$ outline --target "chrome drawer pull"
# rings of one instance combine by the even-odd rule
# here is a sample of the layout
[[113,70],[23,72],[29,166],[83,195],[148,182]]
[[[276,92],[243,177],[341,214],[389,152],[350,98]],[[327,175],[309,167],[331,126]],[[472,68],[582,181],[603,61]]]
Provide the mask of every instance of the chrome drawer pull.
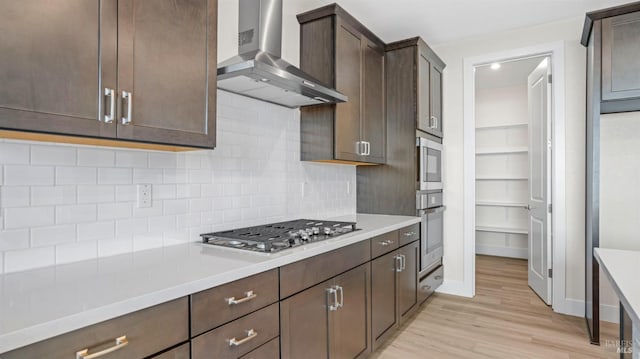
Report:
[[258,336],[258,332],[254,331],[254,329],[250,329],[246,331],[248,335],[244,338],[240,340],[237,340],[234,336],[234,338],[228,340],[229,346],[239,346],[257,337]]
[[126,336],[122,336],[115,339],[116,341],[116,345],[98,352],[89,355],[89,349],[84,349],[76,353],[76,359],[91,359],[98,358],[118,350],[124,347],[129,343]]
[[[340,303],[338,300],[338,291],[339,286],[333,286],[329,288],[327,288],[327,295],[333,299],[333,304],[329,304],[328,307],[329,311],[335,311],[340,308]],[[330,298],[327,298],[327,302],[329,302]]]
[[129,125],[132,121],[132,107],[133,105],[132,92],[122,91],[122,99],[127,101],[127,107],[126,116],[122,115],[122,125]]
[[105,91],[104,95],[109,98],[109,104],[110,114],[108,115],[107,116],[105,112],[104,121],[106,123],[111,123],[113,122],[115,118],[116,108],[116,92],[114,89],[106,88],[105,87]]
[[387,246],[392,244],[395,242],[392,240],[385,240],[381,242],[379,242],[377,243],[383,246]]
[[251,300],[256,298],[257,294],[252,291],[249,291],[245,293],[245,297],[244,297],[240,299],[235,299],[235,297],[226,298],[225,301],[226,301],[228,305],[234,305],[243,303]]
[[404,236],[408,237],[413,236],[417,233],[413,232],[407,232],[403,234],[405,235]]
[[435,275],[434,280],[438,280],[442,279],[442,276],[438,275],[439,276],[436,276]]

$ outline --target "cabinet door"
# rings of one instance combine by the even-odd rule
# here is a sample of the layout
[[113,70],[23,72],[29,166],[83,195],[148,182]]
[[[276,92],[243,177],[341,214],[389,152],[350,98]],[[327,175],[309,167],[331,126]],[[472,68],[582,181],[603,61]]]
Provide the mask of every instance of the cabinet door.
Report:
[[372,340],[374,344],[374,350],[386,339],[388,335],[392,333],[389,329],[394,328],[397,323],[396,298],[396,272],[398,268],[397,251],[394,251],[376,259],[371,262],[371,288],[372,322]]
[[116,125],[103,123],[105,103],[104,88],[116,89],[116,64],[117,0],[88,1],[84,0],[55,1],[41,0],[24,1],[0,1],[0,128],[101,137],[115,137]]
[[418,303],[418,294],[417,290],[418,286],[419,241],[415,241],[399,249],[398,253],[402,259],[403,263],[402,270],[398,274],[398,314],[402,321],[411,314],[411,310],[415,308]]
[[[217,0],[119,0],[118,6],[118,82],[121,107],[118,128],[118,137],[122,139],[169,144],[211,148],[215,147],[216,79],[217,59],[216,54]],[[123,98],[124,93],[131,93],[131,99]]]
[[386,143],[386,119],[384,105],[385,101],[384,94],[384,51],[365,41],[364,48],[363,95],[362,117],[361,121],[362,131],[362,141],[366,141],[366,154],[363,160],[367,162],[381,163],[385,163]]
[[339,296],[342,306],[336,310],[329,312],[329,324],[330,334],[329,338],[331,358],[356,358],[365,356],[371,351],[369,325],[370,319],[368,314],[370,309],[368,296],[369,288],[369,262],[351,270],[335,278],[334,285],[341,288]]
[[427,132],[431,131],[430,127],[431,121],[430,122],[431,110],[431,94],[430,90],[431,84],[430,74],[432,66],[426,55],[419,51],[418,56],[417,82],[418,92],[417,96],[418,116],[417,127],[421,130]]
[[640,12],[627,14],[608,18],[602,20],[602,100],[616,100],[640,97],[640,54]]
[[328,290],[332,285],[332,279],[322,283],[301,292],[287,299],[280,302],[281,357],[285,359],[308,358],[328,358],[329,353],[328,342],[328,299],[333,303],[333,297],[329,298]]
[[348,102],[336,104],[336,114],[334,127],[335,135],[335,159],[350,161],[360,161],[363,146],[359,146],[360,142],[361,95],[362,57],[361,35],[337,19],[336,44],[336,89],[348,97]]
[[442,137],[442,121],[443,123],[442,114],[442,70],[432,66],[430,73],[431,79],[431,85],[430,89],[431,93],[431,133],[439,137]]

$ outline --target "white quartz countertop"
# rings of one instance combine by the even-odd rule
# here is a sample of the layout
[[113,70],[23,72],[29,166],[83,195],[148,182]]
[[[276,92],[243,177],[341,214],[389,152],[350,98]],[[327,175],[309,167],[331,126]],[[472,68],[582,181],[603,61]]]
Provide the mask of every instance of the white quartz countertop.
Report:
[[359,230],[336,238],[291,249],[273,254],[246,252],[198,243],[192,243],[79,262],[8,274],[0,275],[0,354],[5,352],[65,333],[203,290],[336,249],[419,222],[419,217],[358,214],[339,217],[331,220],[355,221]]
[[635,325],[640,325],[640,251],[622,250],[615,249],[595,248],[595,258],[600,264],[604,272],[615,291],[620,301],[623,305]]

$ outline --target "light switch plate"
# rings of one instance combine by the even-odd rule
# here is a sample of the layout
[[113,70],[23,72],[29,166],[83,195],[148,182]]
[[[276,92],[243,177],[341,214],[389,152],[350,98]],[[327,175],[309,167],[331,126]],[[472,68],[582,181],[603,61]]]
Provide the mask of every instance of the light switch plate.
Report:
[[137,208],[148,208],[152,206],[152,184],[137,184]]

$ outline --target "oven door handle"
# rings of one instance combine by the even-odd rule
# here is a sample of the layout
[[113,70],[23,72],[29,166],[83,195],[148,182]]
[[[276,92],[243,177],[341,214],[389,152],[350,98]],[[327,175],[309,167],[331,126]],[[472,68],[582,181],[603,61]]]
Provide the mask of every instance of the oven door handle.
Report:
[[446,208],[446,206],[439,206],[439,207],[424,209],[421,210],[423,214],[428,214],[439,213],[443,212]]

